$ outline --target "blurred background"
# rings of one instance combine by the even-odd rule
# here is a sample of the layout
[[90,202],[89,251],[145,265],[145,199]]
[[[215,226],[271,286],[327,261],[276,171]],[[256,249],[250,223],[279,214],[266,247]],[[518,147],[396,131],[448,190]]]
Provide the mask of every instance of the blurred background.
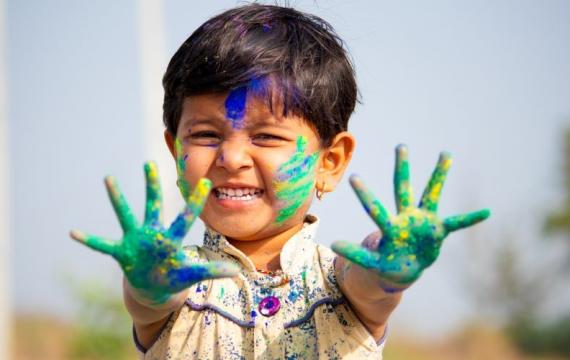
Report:
[[[349,124],[359,143],[348,173],[359,173],[389,208],[393,210],[392,177],[395,145],[409,144],[413,185],[421,193],[441,150],[451,151],[455,160],[443,193],[440,213],[445,216],[486,207],[492,208],[492,218],[482,224],[449,237],[436,264],[404,295],[404,300],[391,319],[385,359],[570,359],[570,2],[564,0],[436,1],[298,0],[288,4],[328,20],[345,41],[355,64],[362,100]],[[130,319],[123,309],[120,290],[121,273],[114,261],[72,241],[67,234],[73,228],[117,238],[122,234],[103,188],[103,175],[112,174],[118,178],[132,206],[142,217],[144,200],[143,161],[155,158],[161,169],[168,219],[183,205],[175,186],[175,168],[163,143],[161,78],[169,59],[184,40],[206,19],[243,1],[136,0],[126,1],[0,0],[0,359],[133,359]],[[374,228],[345,181],[312,210],[322,218],[319,242],[328,245],[335,240],[359,241]],[[203,226],[197,223],[185,241],[200,244]]]

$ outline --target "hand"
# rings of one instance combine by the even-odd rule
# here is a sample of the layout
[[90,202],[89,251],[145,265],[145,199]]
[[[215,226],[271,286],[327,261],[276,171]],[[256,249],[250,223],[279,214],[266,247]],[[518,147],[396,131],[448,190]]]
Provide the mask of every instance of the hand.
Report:
[[396,148],[396,166],[394,180],[396,203],[398,212],[396,216],[391,215],[366,187],[359,177],[353,175],[349,181],[365,209],[378,226],[382,233],[375,238],[380,240],[375,242],[369,239],[361,246],[345,242],[336,242],[331,245],[333,250],[353,262],[365,268],[373,270],[387,283],[386,290],[396,291],[406,288],[420,276],[424,269],[431,265],[437,259],[443,239],[451,232],[471,226],[489,217],[490,211],[486,209],[462,215],[454,216],[442,220],[436,213],[443,184],[452,160],[447,152],[441,153],[438,163],[424,192],[419,207],[413,206],[413,195],[409,180],[408,150],[403,144]]
[[187,204],[168,229],[164,228],[162,222],[162,197],[157,168],[154,162],[145,163],[147,190],[146,210],[144,224],[140,226],[113,177],[109,176],[105,180],[107,191],[124,233],[123,237],[119,242],[75,231],[70,232],[71,237],[93,249],[112,256],[117,260],[130,284],[148,299],[157,304],[164,303],[170,296],[204,279],[233,276],[239,269],[233,264],[220,262],[200,263],[193,262],[182,249],[182,240],[200,213],[211,189],[211,182],[207,179],[200,179],[193,192],[186,200]]

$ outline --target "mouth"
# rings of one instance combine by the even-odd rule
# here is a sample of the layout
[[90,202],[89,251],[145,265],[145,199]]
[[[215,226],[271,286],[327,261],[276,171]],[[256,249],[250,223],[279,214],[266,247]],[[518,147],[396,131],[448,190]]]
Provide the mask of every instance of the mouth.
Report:
[[257,188],[251,187],[241,187],[237,188],[231,187],[219,187],[215,188],[213,192],[215,197],[220,200],[243,201],[250,201],[259,198],[263,195],[264,191],[265,190]]

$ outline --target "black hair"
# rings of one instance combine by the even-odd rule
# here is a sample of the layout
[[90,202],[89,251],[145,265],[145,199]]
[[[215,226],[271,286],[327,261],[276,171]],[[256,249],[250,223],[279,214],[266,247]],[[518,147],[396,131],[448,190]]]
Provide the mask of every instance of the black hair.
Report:
[[183,101],[188,96],[236,90],[241,87],[266,95],[267,103],[273,112],[274,95],[278,95],[284,117],[291,114],[304,118],[318,133],[322,146],[329,146],[335,135],[347,129],[349,117],[354,110],[357,99],[357,87],[353,67],[343,43],[330,24],[318,17],[287,7],[254,3],[228,10],[210,19],[202,25],[184,42],[171,59],[163,79],[165,94],[163,106],[163,120],[167,129],[172,135],[176,134],[181,115]]

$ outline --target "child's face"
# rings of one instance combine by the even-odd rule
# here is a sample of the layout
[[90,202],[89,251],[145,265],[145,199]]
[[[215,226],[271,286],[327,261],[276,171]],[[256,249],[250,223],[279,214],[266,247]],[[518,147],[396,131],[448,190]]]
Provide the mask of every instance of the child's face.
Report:
[[209,226],[233,240],[255,240],[268,238],[294,226],[302,223],[313,197],[320,161],[320,146],[318,134],[301,118],[295,116],[281,117],[272,114],[265,103],[255,98],[248,98],[245,109],[231,109],[232,101],[227,94],[210,94],[189,97],[185,100],[177,135],[178,146],[172,146],[173,138],[169,142],[178,162],[179,182],[186,182],[191,189],[202,176],[212,180],[213,187],[200,218]]

